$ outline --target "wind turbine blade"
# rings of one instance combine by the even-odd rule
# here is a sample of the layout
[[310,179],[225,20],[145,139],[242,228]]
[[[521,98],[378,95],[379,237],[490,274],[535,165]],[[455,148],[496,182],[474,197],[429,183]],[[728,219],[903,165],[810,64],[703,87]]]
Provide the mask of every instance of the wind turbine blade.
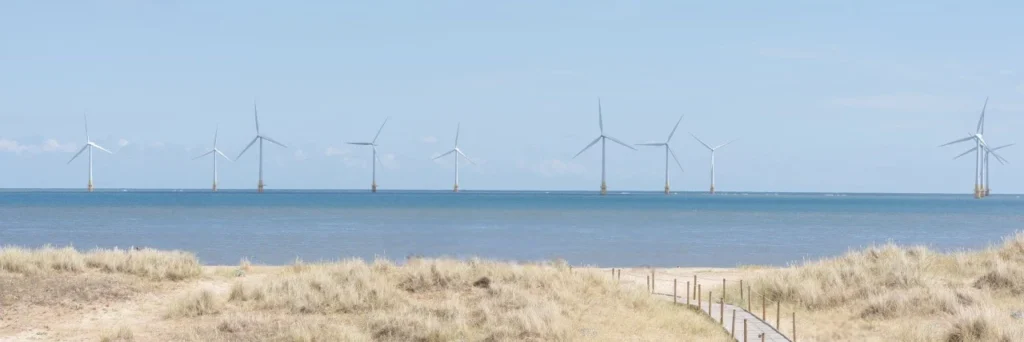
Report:
[[215,153],[215,150],[211,150],[199,156],[193,158],[192,160],[194,160],[202,158],[214,153]]
[[362,142],[347,142],[347,144],[354,145],[368,146],[372,146],[373,144],[374,143]]
[[[1001,157],[1001,156],[993,154],[1000,163],[1002,165],[1004,165],[1009,162],[1004,158]],[[987,165],[987,155],[986,157],[986,167]]]
[[461,123],[457,124],[457,130],[455,140],[455,145],[457,148],[458,144],[460,132],[460,129]]
[[284,148],[287,148],[287,146],[269,137],[265,136],[262,136],[260,137],[270,142],[278,145]]
[[573,157],[573,159],[574,159],[591,147],[596,144],[599,140],[603,138],[603,136],[599,136]]
[[254,115],[256,127],[257,136],[258,135],[260,134],[260,127],[258,117],[258,112],[255,100],[254,101]]
[[91,142],[89,142],[88,145],[89,145],[100,150],[105,152],[109,154],[113,154],[114,153],[110,151],[95,143]]
[[1015,145],[1015,143],[1010,143],[1012,144],[1008,144],[997,147],[991,148],[992,151],[1000,150],[1001,149]]
[[1001,162],[1000,163],[1000,164],[1004,164],[1007,162],[1005,158],[1002,157],[998,154],[984,145],[982,145],[986,152],[996,157],[997,161]]
[[90,134],[89,135],[88,121],[87,114],[83,114],[84,120],[85,132],[87,137],[86,141],[91,141]]
[[451,154],[457,151],[454,149],[443,154],[433,158],[431,159],[434,160],[439,159]]
[[963,156],[971,153],[976,151],[978,147],[974,147],[960,154],[953,158],[954,160],[959,158]]
[[734,142],[739,139],[735,139],[723,144],[719,145],[714,148],[716,150],[721,148]]
[[698,141],[698,142],[709,150],[715,150],[712,148],[697,137],[691,133],[689,134]]
[[671,147],[667,146],[666,146],[675,161],[681,172],[685,172],[681,163]]
[[67,164],[69,164],[72,162],[84,152],[90,145],[86,144],[69,160]]
[[675,133],[683,118],[682,114],[679,119],[668,137],[668,138],[666,141],[666,143],[670,142]]
[[632,146],[621,141],[613,137],[609,136],[605,136],[606,138],[623,146],[631,149],[635,151],[636,149]]
[[603,135],[603,118],[601,102],[600,98],[598,99],[599,119],[599,126],[601,134]]
[[975,138],[972,134],[971,136],[966,137],[961,139],[955,140],[939,146],[940,147],[948,146],[951,145],[971,140]]
[[987,107],[987,103],[989,99],[987,96],[980,115],[976,130],[977,133],[982,134],[984,133],[984,124],[985,112]]
[[249,149],[255,144],[260,137],[258,136],[257,136],[247,145],[235,159],[240,159],[247,151]]
[[635,145],[642,146],[664,146],[667,144],[665,143],[640,143]]
[[376,146],[373,146],[374,155],[374,159],[375,157],[377,163],[383,168],[384,166],[383,162],[381,161],[379,157],[379,153],[377,151]]
[[217,145],[218,138],[219,132],[219,124],[215,129],[215,136],[213,142],[214,149],[216,149]]
[[379,129],[372,142],[374,145],[381,132],[384,127],[388,121],[390,117],[386,117],[386,118]]
[[469,162],[474,165],[476,165],[476,163],[462,152],[461,150],[457,149],[455,151]]
[[214,149],[215,152],[220,155],[224,158],[229,161],[233,161],[233,160],[221,151],[218,149]]

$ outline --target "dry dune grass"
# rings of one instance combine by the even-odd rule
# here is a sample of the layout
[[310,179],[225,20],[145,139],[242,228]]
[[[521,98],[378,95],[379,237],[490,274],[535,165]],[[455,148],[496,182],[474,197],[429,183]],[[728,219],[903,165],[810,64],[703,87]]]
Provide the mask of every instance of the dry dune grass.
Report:
[[509,341],[616,341],[626,340],[657,341],[677,340],[724,341],[729,340],[721,329],[696,313],[658,301],[637,290],[627,288],[589,272],[572,272],[562,264],[514,264],[476,260],[413,259],[403,266],[380,260],[370,263],[354,260],[317,264],[296,264],[253,279],[239,279],[226,294],[209,303],[204,294],[186,296],[174,304],[171,317],[190,317],[202,312],[203,318],[180,318],[197,328],[182,337],[202,341]]
[[1015,311],[1024,310],[1024,233],[1019,233],[1005,239],[1002,245],[975,252],[938,253],[923,247],[900,247],[891,244],[852,252],[840,257],[825,259],[787,268],[752,271],[755,276],[753,288],[767,296],[770,301],[780,300],[788,306],[793,304],[802,315],[800,340],[823,341],[901,340],[909,341],[1024,341],[1024,322],[1010,317]]
[[137,250],[94,250],[83,253],[71,247],[57,248],[49,246],[37,249],[29,249],[17,247],[5,247],[0,250],[0,301],[9,305],[21,305],[27,308],[57,306],[77,308],[83,304],[102,300],[111,301],[124,300],[139,292],[152,287],[148,282],[138,280],[182,280],[198,276],[201,272],[201,266],[192,254],[177,251]]
[[201,272],[201,267],[197,259],[193,254],[180,251],[162,251],[149,249],[135,250],[107,249],[97,249],[83,253],[71,247],[57,248],[47,246],[37,249],[29,249],[9,246],[0,249],[0,271],[30,275],[46,274],[56,272],[73,272],[78,273],[90,270],[97,270],[108,273],[118,273],[138,276],[156,280],[182,280],[198,276]]

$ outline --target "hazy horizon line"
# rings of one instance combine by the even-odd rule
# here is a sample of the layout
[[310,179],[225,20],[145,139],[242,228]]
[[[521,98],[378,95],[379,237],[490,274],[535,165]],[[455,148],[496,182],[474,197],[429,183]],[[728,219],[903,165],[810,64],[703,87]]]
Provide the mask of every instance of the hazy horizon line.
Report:
[[[687,194],[698,195],[702,194],[711,196],[718,195],[773,194],[800,195],[804,194],[819,195],[937,195],[960,196],[973,196],[965,193],[927,192],[867,192],[845,191],[722,191],[716,190],[715,194],[711,194],[707,191],[693,190],[683,190],[681,191],[671,191],[672,194]],[[460,189],[460,192],[476,193],[501,192],[555,193],[590,193],[599,194],[600,190],[544,189]],[[207,188],[95,188],[93,192],[105,192],[109,193],[124,192],[164,192],[168,193],[183,192],[214,192]],[[315,188],[292,188],[290,189],[265,189],[265,192],[333,192],[356,193],[364,192],[372,194],[369,189]],[[0,188],[0,193],[9,192],[89,192],[83,188],[55,188]],[[378,189],[378,192],[391,193],[412,192],[455,193],[449,189],[442,189]],[[642,194],[664,194],[663,190],[617,190],[608,192],[609,195]],[[244,193],[257,193],[257,189],[243,188],[219,188],[217,192]],[[1005,194],[993,194],[993,196],[1020,196],[1024,194],[1007,193]]]

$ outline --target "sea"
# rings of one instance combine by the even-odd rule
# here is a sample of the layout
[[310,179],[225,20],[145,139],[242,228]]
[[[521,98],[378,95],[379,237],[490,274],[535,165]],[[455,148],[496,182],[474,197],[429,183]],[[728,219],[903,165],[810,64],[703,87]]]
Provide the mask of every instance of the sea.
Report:
[[701,193],[619,192],[601,196],[594,192],[498,191],[379,191],[270,191],[262,194],[246,191],[107,190],[92,193],[66,190],[0,190],[0,244],[31,247],[71,245],[80,249],[134,247],[193,251],[205,265],[236,265],[243,257],[260,264],[287,264],[299,259],[310,262],[357,258],[385,258],[401,262],[412,256],[492,259],[523,262],[563,260],[571,264],[610,267],[731,267],[745,265],[785,265],[831,256],[879,244],[925,245],[942,251],[985,248],[1024,228],[1024,200],[1017,195],[996,195],[977,201],[969,195],[776,193]]

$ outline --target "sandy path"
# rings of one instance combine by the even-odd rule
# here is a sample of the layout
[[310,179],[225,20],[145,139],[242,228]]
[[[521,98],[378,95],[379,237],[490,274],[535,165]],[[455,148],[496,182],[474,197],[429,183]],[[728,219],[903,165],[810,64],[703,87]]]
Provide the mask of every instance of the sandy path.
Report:
[[20,319],[14,329],[15,333],[4,336],[0,335],[0,342],[29,341],[98,341],[105,336],[114,336],[120,327],[128,327],[133,333],[136,340],[146,341],[155,340],[166,340],[175,328],[173,324],[167,324],[164,315],[173,301],[189,292],[206,288],[221,296],[227,296],[235,279],[216,275],[208,271],[201,280],[172,284],[165,284],[153,292],[141,293],[127,301],[90,303],[81,309],[62,312],[42,312]]

